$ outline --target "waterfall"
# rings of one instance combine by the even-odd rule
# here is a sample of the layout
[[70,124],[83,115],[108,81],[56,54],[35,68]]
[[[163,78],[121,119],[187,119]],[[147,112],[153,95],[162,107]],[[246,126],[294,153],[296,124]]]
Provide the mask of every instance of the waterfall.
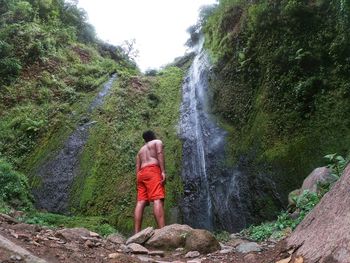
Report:
[[215,230],[238,231],[245,227],[249,214],[243,199],[244,193],[247,187],[246,179],[242,173],[233,167],[229,167],[225,162],[227,153],[225,149],[227,133],[217,124],[216,120],[209,110],[210,103],[208,85],[208,78],[210,65],[208,56],[202,47],[204,42],[202,41],[197,50],[197,54],[194,59],[193,63],[183,84],[183,98],[181,107],[180,130],[180,135],[183,142],[183,152],[182,177],[184,184],[184,194],[181,206],[184,223],[188,224],[196,228],[204,228],[210,230]]
[[[35,176],[40,177],[40,185],[32,190],[38,208],[44,209],[50,212],[54,212],[67,213],[71,187],[75,177],[79,171],[79,162],[81,153],[88,138],[90,128],[95,122],[86,119],[84,124],[79,125],[63,144],[63,146],[56,154],[37,169]],[[104,85],[102,89],[90,105],[87,112],[90,113],[98,106],[102,105],[104,97],[106,96],[111,88],[116,78],[114,74]]]

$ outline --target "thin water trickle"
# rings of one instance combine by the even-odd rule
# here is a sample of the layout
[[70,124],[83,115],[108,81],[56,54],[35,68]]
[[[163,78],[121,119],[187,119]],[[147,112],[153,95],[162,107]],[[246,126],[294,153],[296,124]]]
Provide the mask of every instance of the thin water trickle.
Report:
[[[73,133],[68,138],[64,143],[62,148],[37,169],[34,175],[40,179],[40,185],[32,190],[38,208],[53,212],[67,213],[71,186],[75,177],[79,171],[79,159],[85,144],[88,138],[90,127],[95,123],[86,118],[83,124],[79,125]],[[106,96],[111,88],[116,78],[114,74],[104,85],[102,89],[90,105],[87,112],[90,113],[97,107],[102,105],[104,97]]]
[[202,42],[195,58],[183,85],[183,99],[181,107],[180,134],[183,141],[183,157],[182,176],[184,183],[184,195],[181,207],[184,221],[185,223],[197,228],[204,228],[210,230],[219,230],[236,231],[242,229],[246,224],[247,210],[241,199],[240,189],[245,184],[243,175],[235,168],[227,166],[225,161],[227,157],[225,148],[227,132],[220,128],[215,119],[209,112],[209,104],[208,77],[210,65],[208,56],[202,48]]

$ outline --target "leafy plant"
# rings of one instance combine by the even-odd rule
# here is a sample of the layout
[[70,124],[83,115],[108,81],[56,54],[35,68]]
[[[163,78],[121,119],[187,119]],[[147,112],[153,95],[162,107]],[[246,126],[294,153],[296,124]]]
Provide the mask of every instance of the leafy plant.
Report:
[[8,163],[0,159],[0,203],[3,203],[2,207],[6,207],[11,206],[17,209],[22,209],[27,210],[32,208],[32,198],[30,192],[27,178],[24,175],[13,170],[12,166]]
[[226,231],[221,231],[219,232],[215,232],[214,234],[217,240],[221,242],[226,242],[230,240],[230,233]]
[[332,154],[329,154],[323,157],[326,158],[329,162],[328,167],[330,168],[332,172],[332,176],[333,176],[337,179],[339,179],[349,160],[346,160],[343,156],[339,155],[336,153]]
[[254,240],[259,241],[265,240],[269,238],[279,239],[284,237],[288,233],[296,227],[304,218],[315,206],[320,200],[321,196],[314,192],[310,192],[306,190],[300,195],[295,198],[296,208],[295,210],[298,215],[296,218],[292,218],[288,212],[284,211],[279,214],[276,221],[264,223],[260,225],[256,226],[250,226],[249,228],[242,231],[243,234]]

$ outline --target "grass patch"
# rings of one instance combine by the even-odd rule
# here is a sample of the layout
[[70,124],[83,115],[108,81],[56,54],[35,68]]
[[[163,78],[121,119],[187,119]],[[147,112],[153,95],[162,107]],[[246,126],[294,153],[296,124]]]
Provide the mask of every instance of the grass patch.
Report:
[[115,228],[111,226],[105,218],[98,216],[82,217],[84,216],[66,216],[57,214],[47,213],[33,212],[35,213],[30,213],[19,219],[22,221],[29,224],[35,224],[49,227],[54,228],[63,227],[67,228],[82,227],[89,229],[91,231],[99,233],[100,235],[104,237],[117,232]]

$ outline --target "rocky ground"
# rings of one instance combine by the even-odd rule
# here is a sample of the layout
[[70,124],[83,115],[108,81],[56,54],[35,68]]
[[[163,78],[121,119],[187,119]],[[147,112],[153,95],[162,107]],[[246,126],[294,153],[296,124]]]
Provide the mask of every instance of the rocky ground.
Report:
[[[237,235],[233,235],[229,241],[220,244],[207,230],[195,230],[185,225],[172,225],[160,230],[155,230],[148,228],[139,235],[133,236],[127,240],[123,237],[117,234],[104,238],[95,233],[83,228],[63,229],[55,229],[22,223],[9,216],[0,214],[0,263],[25,262],[119,262],[153,262],[164,263],[169,262],[178,263],[235,262],[277,262],[282,259],[289,257],[284,241],[256,243],[244,239]],[[280,263],[289,262],[290,261],[280,261]]]

